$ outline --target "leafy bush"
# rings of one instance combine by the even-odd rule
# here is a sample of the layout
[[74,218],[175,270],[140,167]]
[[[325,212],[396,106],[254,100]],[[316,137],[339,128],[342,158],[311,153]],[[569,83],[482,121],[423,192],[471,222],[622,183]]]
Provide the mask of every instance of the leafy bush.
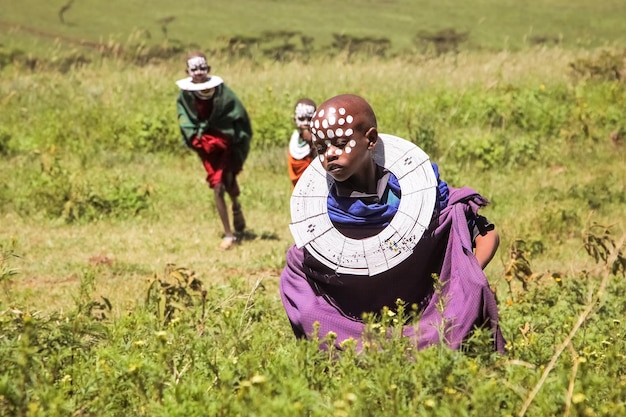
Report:
[[26,215],[38,212],[42,212],[52,218],[60,218],[69,223],[81,221],[91,221],[107,217],[114,218],[125,218],[134,216],[150,207],[150,197],[153,192],[152,186],[147,184],[137,185],[119,177],[110,179],[99,185],[93,184],[90,179],[80,173],[68,169],[62,164],[60,156],[54,153],[41,155],[41,175],[32,179],[25,195],[19,197],[15,203],[19,212]]

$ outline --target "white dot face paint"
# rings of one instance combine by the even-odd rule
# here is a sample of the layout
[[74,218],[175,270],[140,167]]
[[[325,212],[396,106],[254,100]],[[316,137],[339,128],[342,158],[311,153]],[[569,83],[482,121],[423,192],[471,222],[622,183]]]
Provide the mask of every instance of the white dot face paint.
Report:
[[352,123],[353,121],[353,117],[350,115],[349,114],[346,118],[346,122],[348,123]]
[[317,133],[317,134],[320,139],[324,139],[325,138],[324,134],[322,130],[319,130]]
[[322,122],[322,127],[325,128],[325,129],[329,127],[328,121],[329,120],[325,119]]
[[335,154],[335,155],[339,156],[342,155],[343,151],[340,149],[336,149]]
[[345,153],[347,154],[351,153],[352,149],[351,147],[346,147],[345,149]]
[[344,125],[345,121],[345,119],[344,118],[340,118],[338,121],[339,126],[340,125]]
[[319,119],[317,120],[315,120],[314,125],[314,126],[316,129],[320,127]]
[[336,121],[335,117],[329,117],[328,119],[328,123],[331,127],[332,126],[336,123]]
[[331,107],[328,109],[329,113],[329,114],[333,114],[336,113],[336,109],[333,107]]
[[323,117],[324,115],[324,109],[321,109],[319,113],[319,117]]
[[350,128],[345,131],[345,136],[348,137],[352,136],[353,132],[354,131]]
[[342,136],[344,132],[343,129],[339,128],[338,127],[335,131],[335,133],[337,137],[341,137]]
[[345,115],[346,111],[345,108],[340,108],[339,110],[339,114],[341,115]]
[[328,129],[326,133],[327,137],[331,139],[335,137],[335,135],[333,131],[334,130]]
[[353,139],[349,141],[348,145],[351,147],[355,147],[356,145],[356,141]]

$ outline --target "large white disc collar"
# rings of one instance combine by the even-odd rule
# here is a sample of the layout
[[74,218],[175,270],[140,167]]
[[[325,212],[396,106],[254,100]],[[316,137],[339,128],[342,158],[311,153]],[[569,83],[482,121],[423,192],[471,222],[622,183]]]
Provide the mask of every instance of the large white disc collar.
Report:
[[393,268],[411,255],[414,248],[423,235],[431,220],[436,201],[437,180],[428,156],[424,151],[414,144],[401,138],[386,134],[379,134],[379,140],[374,149],[373,158],[376,163],[392,172],[398,179],[401,189],[401,199],[397,213],[387,227],[377,235],[363,239],[352,239],[341,234],[333,225],[328,215],[327,200],[329,191],[334,183],[334,179],[323,169],[319,158],[315,158],[299,180],[291,196],[291,217],[290,230],[298,247],[305,247],[317,260],[338,273],[368,276],[373,276]]

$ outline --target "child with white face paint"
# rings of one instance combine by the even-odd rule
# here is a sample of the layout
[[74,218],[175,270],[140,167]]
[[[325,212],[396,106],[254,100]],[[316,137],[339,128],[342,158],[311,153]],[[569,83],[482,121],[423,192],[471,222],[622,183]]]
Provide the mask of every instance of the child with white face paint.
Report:
[[[220,77],[210,74],[210,67],[203,53],[196,52],[188,55],[186,63],[186,71],[189,76],[176,82],[180,90],[176,103],[180,130],[185,144],[197,153],[206,171],[206,180],[209,186],[214,192],[216,207],[225,233],[219,248],[229,249],[237,240],[234,232],[242,234],[246,226],[239,198],[240,191],[237,179],[249,152],[252,130],[247,111],[239,99]],[[231,198],[234,231],[231,229],[225,194]]]
[[[379,314],[384,307],[394,310],[397,300],[402,300],[405,306],[415,306],[417,320],[404,326],[403,333],[420,349],[442,342],[455,349],[459,348],[476,327],[484,326],[492,332],[494,350],[504,352],[504,340],[498,325],[497,304],[482,269],[489,263],[498,247],[499,237],[492,224],[478,214],[478,209],[487,204],[487,200],[468,187],[452,188],[439,179],[437,167],[414,145],[398,137],[379,134],[374,110],[362,97],[348,94],[334,97],[321,104],[312,119],[312,139],[322,171],[317,163],[305,172],[292,195],[292,222],[290,226],[296,242],[287,252],[287,261],[280,280],[280,292],[284,307],[296,337],[322,339],[333,331],[335,347],[341,350],[344,340],[355,339],[358,349],[362,348],[361,339],[365,326],[362,320],[365,313]],[[433,274],[438,276],[443,288],[440,293],[435,292]]]
[[358,100],[354,95],[337,96],[331,103],[319,108],[312,121],[313,144],[323,166],[336,181],[350,186],[353,191],[364,193],[374,193],[376,189],[375,166],[373,162],[371,152],[376,145],[378,138],[375,115],[371,107],[363,100]]
[[289,177],[292,183],[292,190],[305,170],[311,162],[315,154],[315,150],[312,146],[311,119],[316,110],[316,106],[314,101],[308,98],[302,98],[297,101],[294,111],[294,120],[296,127],[291,136],[288,147],[288,171]]

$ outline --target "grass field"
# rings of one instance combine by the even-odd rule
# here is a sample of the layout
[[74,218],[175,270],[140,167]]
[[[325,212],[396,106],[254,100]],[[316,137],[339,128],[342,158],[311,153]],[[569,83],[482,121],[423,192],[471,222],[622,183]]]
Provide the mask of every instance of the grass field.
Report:
[[[0,63],[0,370],[0,415],[33,416],[273,416],[617,416],[626,414],[624,269],[626,184],[626,107],[624,35],[618,29],[626,9],[620,1],[592,4],[582,1],[439,3],[435,6],[419,1],[318,2],[314,6],[276,1],[213,5],[206,13],[225,25],[193,25],[202,15],[203,2],[150,4],[150,9],[132,2],[72,2],[61,25],[57,11],[68,2],[0,1]],[[492,201],[484,212],[500,231],[503,243],[486,273],[498,297],[503,332],[508,342],[506,355],[491,354],[488,335],[477,334],[464,353],[436,347],[417,352],[402,338],[380,336],[379,346],[357,355],[348,346],[344,352],[320,352],[316,343],[296,343],[278,297],[278,279],[292,238],[288,230],[290,190],[285,155],[293,104],[302,95],[320,101],[346,91],[367,97],[377,112],[380,130],[418,142],[440,166],[443,178],[454,186],[470,185]],[[458,54],[403,53],[392,57],[315,54],[311,57],[280,62],[261,57],[237,58],[220,54],[210,57],[214,72],[224,78],[248,107],[255,133],[252,151],[241,176],[242,200],[249,229],[241,244],[228,251],[216,250],[221,238],[214,205],[196,157],[181,145],[175,115],[176,79],[182,78],[182,53],[141,63],[72,42],[114,39],[124,48],[136,48],[137,34],[148,29],[155,44],[164,38],[157,20],[176,16],[167,27],[168,40],[211,47],[211,39],[239,35],[255,36],[265,30],[301,30],[296,15],[312,20],[307,33],[325,43],[336,30],[359,36],[389,36],[397,50],[410,47],[416,31],[452,27],[471,31],[470,41]],[[530,35],[563,36],[561,45],[530,45]],[[190,287],[196,278],[203,284],[204,296]],[[12,52],[30,45],[26,57]]]
[[[525,47],[542,38],[549,44],[557,43],[570,47],[615,44],[626,41],[622,23],[626,15],[626,5],[618,0],[608,0],[593,3],[586,0],[515,1],[480,0],[471,3],[451,0],[437,2],[404,0],[335,2],[327,0],[309,4],[281,0],[265,1],[212,2],[209,6],[205,2],[188,0],[174,3],[161,0],[150,2],[129,2],[118,0],[103,2],[92,0],[77,2],[62,0],[47,2],[28,0],[17,2],[2,0],[0,4],[3,44],[14,42],[16,37],[23,41],[29,38],[28,29],[42,32],[50,36],[94,42],[139,42],[158,43],[166,40],[198,45],[203,49],[212,49],[234,36],[256,37],[267,31],[298,31],[314,39],[314,48],[321,49],[331,43],[333,34],[346,34],[356,37],[388,38],[396,51],[416,49],[413,40],[419,31],[434,32],[451,28],[459,32],[469,32],[469,39],[465,48],[499,50]],[[59,12],[64,5],[69,5],[61,21]]]

